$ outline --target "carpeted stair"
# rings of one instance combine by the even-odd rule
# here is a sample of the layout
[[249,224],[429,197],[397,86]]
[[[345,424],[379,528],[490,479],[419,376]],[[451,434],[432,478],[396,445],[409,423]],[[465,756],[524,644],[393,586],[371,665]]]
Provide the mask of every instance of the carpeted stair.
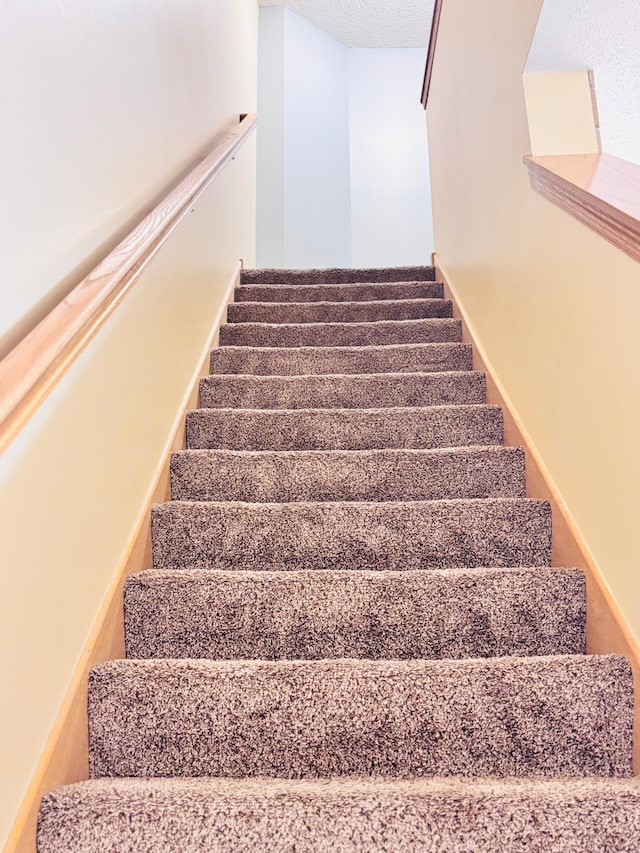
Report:
[[40,853],[123,851],[338,851],[428,851],[449,853],[633,851],[640,849],[640,785],[632,776],[632,676],[623,657],[585,654],[586,591],[582,570],[551,567],[551,511],[547,503],[526,498],[523,450],[502,445],[502,412],[486,404],[484,375],[472,371],[472,354],[431,267],[390,270],[245,271],[200,392],[200,408],[186,416],[187,449],[171,458],[171,502],[154,507],[152,521],[153,568],[127,579],[124,596],[127,659],[95,666],[88,685],[91,780],[53,791],[42,802],[39,826]]
[[465,498],[521,498],[525,496],[524,454],[520,448],[494,447],[472,447],[429,450],[303,451],[259,451],[189,450],[173,455],[171,470],[171,491],[173,499],[181,501],[232,501],[278,503],[298,501],[414,501]]
[[365,408],[373,398],[379,407],[411,407],[422,404],[428,406],[459,404],[481,404],[485,398],[485,380],[481,373],[470,372],[400,373],[354,375],[266,376],[211,376],[202,380],[200,387],[200,405],[206,408],[278,409]]
[[461,341],[461,322],[455,319],[428,318],[415,320],[383,320],[353,323],[345,322],[309,323],[248,323],[228,324],[220,329],[220,345],[266,347],[270,348],[291,347],[332,347],[379,346],[389,344],[443,343]]
[[429,318],[452,318],[452,303],[441,299],[396,299],[398,300],[347,302],[321,302],[281,303],[241,302],[229,305],[228,312],[228,322],[277,323],[316,323],[373,322],[385,320],[409,320]]
[[210,368],[212,374],[224,374],[275,375],[282,376],[291,375],[354,374],[413,373],[468,370],[472,368],[472,351],[470,346],[459,343],[443,343],[439,344],[407,344],[394,346],[328,347],[291,347],[269,348],[235,347],[230,346],[218,348],[211,353]]
[[475,406],[357,409],[300,410],[199,410],[188,413],[186,420],[187,443],[190,448],[209,449],[213,448],[243,450],[353,450],[393,448],[421,449],[500,444],[503,434],[502,412],[498,407]]

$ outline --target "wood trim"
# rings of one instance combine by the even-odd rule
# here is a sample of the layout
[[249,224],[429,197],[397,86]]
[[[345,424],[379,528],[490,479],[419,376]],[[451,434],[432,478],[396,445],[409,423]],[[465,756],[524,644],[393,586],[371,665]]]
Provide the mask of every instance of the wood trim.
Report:
[[488,403],[501,406],[504,413],[504,445],[523,447],[525,452],[527,492],[529,497],[545,500],[551,504],[553,523],[552,566],[580,567],[585,571],[587,590],[587,649],[589,654],[619,654],[627,658],[634,672],[634,774],[640,775],[640,648],[631,631],[571,513],[505,388],[500,381],[475,328],[446,269],[435,253],[432,262],[436,270],[436,280],[444,281],[445,297],[453,302],[453,316],[462,320],[463,341],[473,345],[473,369],[486,373]]
[[443,4],[444,0],[435,0],[434,12],[433,17],[425,71],[421,97],[421,103],[426,110],[428,101],[438,36]]
[[640,166],[606,154],[581,154],[534,157],[525,155],[524,162],[528,170],[532,189],[622,250],[636,260],[640,262]]
[[165,197],[116,248],[51,311],[0,363],[0,454],[4,451],[133,286],[160,248],[243,145],[256,126],[257,114],[249,114],[243,121],[226,134],[180,184]]
[[124,640],[123,587],[127,576],[151,566],[150,514],[152,505],[169,499],[169,468],[171,454],[185,447],[185,416],[187,411],[198,406],[199,379],[209,373],[210,350],[217,345],[220,325],[224,320],[227,306],[233,299],[233,289],[239,283],[242,266],[240,261],[234,270],[208,339],[204,347],[164,448],[153,479],[135,523],[130,537],[77,665],[37,767],[2,853],[35,853],[37,817],[42,796],[54,788],[88,778],[88,737],[87,698],[88,676],[91,668],[102,661],[125,657]]
[[600,122],[597,95],[594,72],[593,69],[588,69],[588,76],[591,100],[593,116],[598,148],[597,147],[598,152],[602,152],[602,146]]

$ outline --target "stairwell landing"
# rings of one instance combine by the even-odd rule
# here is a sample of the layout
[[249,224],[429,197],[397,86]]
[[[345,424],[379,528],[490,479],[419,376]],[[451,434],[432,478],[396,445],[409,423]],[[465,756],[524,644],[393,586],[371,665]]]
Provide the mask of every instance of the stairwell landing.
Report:
[[523,450],[503,445],[502,411],[486,404],[485,376],[472,370],[472,354],[431,267],[376,270],[244,271],[200,391],[200,408],[186,416],[187,449],[171,458],[171,502],[153,508],[153,568],[128,579],[125,591],[126,658],[94,667],[88,685],[91,780],[55,790],[42,801],[38,839],[40,853],[139,851],[509,851],[636,851],[640,849],[640,787],[632,775],[632,676],[623,657],[585,654],[585,581],[581,569],[551,567],[551,514],[549,504],[526,497]]

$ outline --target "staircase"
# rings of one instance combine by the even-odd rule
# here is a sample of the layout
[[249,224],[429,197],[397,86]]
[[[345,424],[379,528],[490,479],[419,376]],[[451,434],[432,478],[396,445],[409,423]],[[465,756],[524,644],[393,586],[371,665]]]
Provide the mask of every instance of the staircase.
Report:
[[551,568],[551,507],[526,497],[523,451],[502,445],[502,411],[485,403],[485,377],[472,370],[472,354],[431,267],[385,270],[245,271],[200,391],[201,409],[187,414],[187,449],[172,458],[172,501],[153,509],[153,569],[128,578],[125,593],[127,659],[100,664],[91,673],[89,695],[91,780],[59,789],[43,799],[39,827],[40,853],[116,851],[480,851],[640,851],[640,788],[632,774],[632,677],[624,658],[585,655],[585,581],[577,568]]

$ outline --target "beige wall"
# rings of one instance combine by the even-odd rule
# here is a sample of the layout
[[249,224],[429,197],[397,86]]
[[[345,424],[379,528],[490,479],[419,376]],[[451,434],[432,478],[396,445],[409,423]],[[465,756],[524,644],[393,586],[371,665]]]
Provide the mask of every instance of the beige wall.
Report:
[[602,129],[603,146],[611,155],[640,164],[640,99],[638,95],[638,82],[640,76],[640,5],[637,0],[545,0],[542,12],[527,62],[527,71],[536,72],[573,71],[577,69],[590,69],[594,72]]
[[640,265],[531,191],[521,157],[530,150],[521,74],[543,0],[445,0],[427,117],[430,148],[436,250],[449,272],[488,355],[569,508],[608,585],[637,638],[640,634],[640,540],[637,529],[637,485],[640,480],[640,333]]
[[3,0],[0,31],[0,98],[3,132],[0,136],[0,181],[3,202],[0,206],[0,355],[7,351],[80,276],[143,210],[208,147],[221,127],[235,121],[238,113],[255,110],[255,32],[257,11],[255,0],[122,0],[92,3],[85,0]]
[[[0,460],[1,681],[0,738],[0,848],[7,835],[92,626],[134,525],[179,407],[238,258],[254,262],[255,140],[251,140],[159,253],[139,283]],[[3,200],[14,205],[2,230],[0,293],[5,328],[24,328],[34,303],[45,303],[75,279],[101,245],[113,243],[129,220],[140,212],[242,112],[255,110],[257,7],[252,0],[199,0],[102,3],[68,2],[29,4],[15,1],[3,6],[0,86],[13,86],[3,124],[13,130],[0,139]]]
[[523,73],[523,83],[529,130],[530,152],[535,156],[596,153],[600,151],[595,100],[590,73],[586,71]]

